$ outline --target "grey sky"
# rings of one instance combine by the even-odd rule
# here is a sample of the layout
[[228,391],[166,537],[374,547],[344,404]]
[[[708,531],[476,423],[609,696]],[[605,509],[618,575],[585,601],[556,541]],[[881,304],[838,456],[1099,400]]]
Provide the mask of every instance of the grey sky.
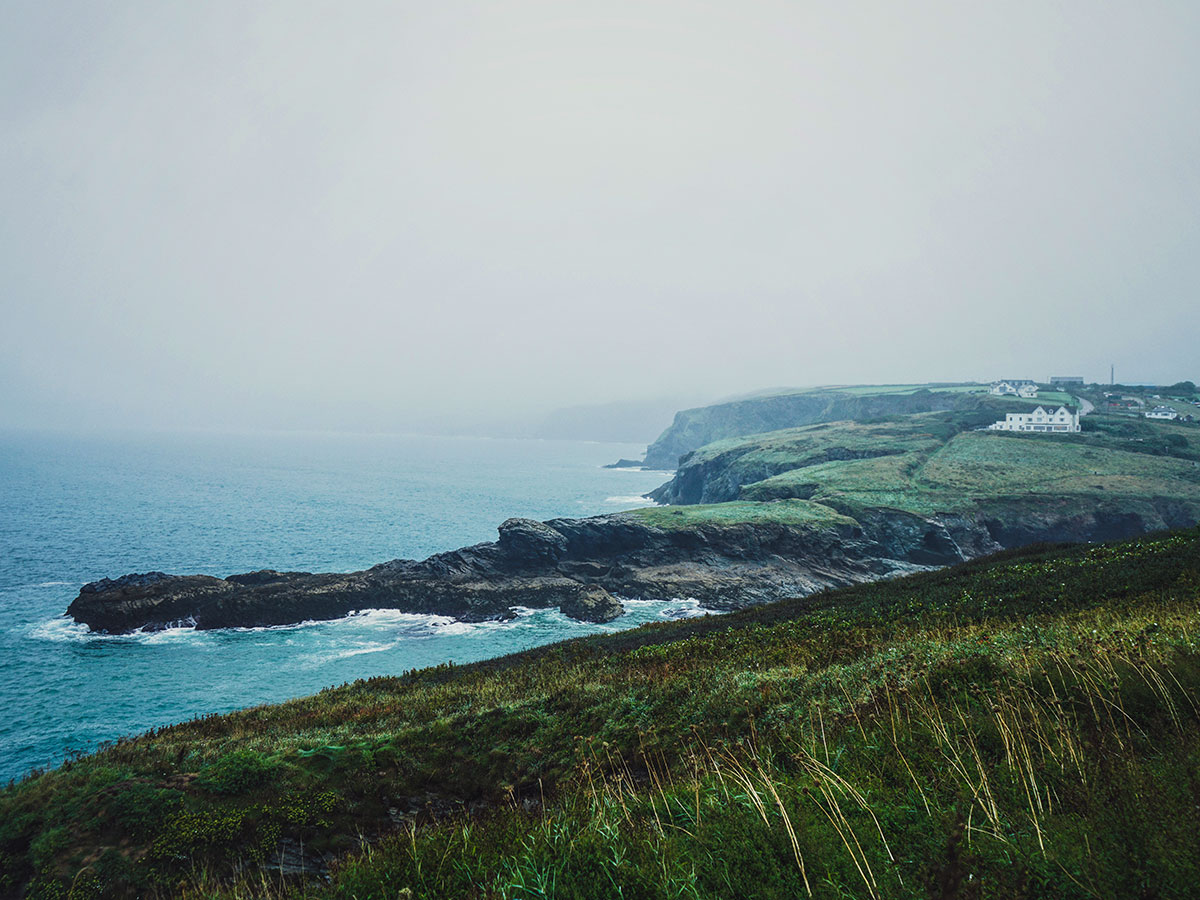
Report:
[[657,2],[607,2],[105,3],[7,0],[0,16],[0,423],[398,428],[420,421],[533,413],[556,406],[680,395],[714,396],[776,385],[1076,374],[1172,381],[1200,374],[1200,4],[1193,2]]

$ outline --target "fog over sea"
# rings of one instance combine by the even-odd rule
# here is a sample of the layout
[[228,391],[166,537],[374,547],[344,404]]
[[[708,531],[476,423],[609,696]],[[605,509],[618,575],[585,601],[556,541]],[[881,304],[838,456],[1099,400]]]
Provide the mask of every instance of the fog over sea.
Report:
[[61,761],[69,753],[95,749],[100,743],[192,717],[300,696],[343,682],[451,661],[469,662],[560,639],[697,613],[693,603],[631,603],[625,616],[608,626],[574,622],[554,610],[527,611],[508,623],[465,624],[434,616],[370,610],[339,621],[273,628],[199,632],[186,628],[126,636],[93,635],[61,615],[84,582],[134,572],[202,573],[222,576],[256,569],[350,571],[398,557],[417,558],[496,537],[496,526],[508,516],[587,516],[646,504],[639,496],[666,480],[666,473],[601,468],[619,457],[639,457],[644,446],[579,442],[334,434],[169,434],[102,437],[0,432],[0,782]]

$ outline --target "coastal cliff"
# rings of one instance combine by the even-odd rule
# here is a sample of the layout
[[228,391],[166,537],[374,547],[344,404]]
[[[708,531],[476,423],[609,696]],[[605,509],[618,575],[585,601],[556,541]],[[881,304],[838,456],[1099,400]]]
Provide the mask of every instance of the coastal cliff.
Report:
[[95,631],[117,633],[187,624],[202,629],[269,626],[338,618],[359,610],[382,608],[476,620],[513,616],[512,607],[557,608],[575,619],[605,623],[623,614],[621,598],[664,600],[693,598],[709,609],[729,610],[972,559],[986,554],[1045,541],[1105,541],[1200,523],[1200,430],[1190,426],[1158,426],[1090,416],[1085,434],[1056,436],[1004,434],[977,430],[996,414],[995,400],[921,389],[902,402],[924,407],[950,397],[955,409],[892,415],[870,421],[825,423],[717,441],[685,454],[672,480],[651,495],[669,505],[583,519],[509,519],[499,526],[498,540],[415,560],[399,559],[347,574],[261,571],[229,576],[142,574],[88,583],[66,612]]
[[965,514],[922,515],[888,508],[863,509],[851,518],[812,501],[792,499],[775,502],[656,508],[584,519],[508,520],[500,526],[499,540],[436,555],[422,561],[393,560],[356,573],[332,574],[262,571],[225,577],[147,573],[87,584],[66,613],[97,632],[120,633],[190,624],[199,629],[272,626],[338,618],[362,609],[385,608],[479,620],[510,617],[512,607],[559,607],[567,616],[591,622],[608,622],[624,612],[619,598],[657,599],[694,598],[710,609],[729,610],[956,563],[1000,550],[1050,540],[1094,541],[1118,538],[1197,521],[1198,505],[1179,501],[1151,500],[1097,506],[1081,502],[1012,501]]
[[963,391],[938,390],[939,385],[930,385],[905,393],[862,394],[836,389],[819,389],[753,397],[679,411],[672,423],[647,449],[644,466],[655,469],[674,470],[684,455],[717,441],[814,424],[951,410],[973,410],[996,405],[985,396]]
[[101,580],[84,586],[66,613],[94,630],[115,633],[185,624],[202,629],[267,626],[336,618],[367,608],[389,608],[475,620],[506,617],[512,607],[560,607],[565,614],[584,621],[607,622],[624,612],[618,597],[653,599],[696,598],[711,608],[730,609],[959,560],[956,552],[930,553],[917,528],[909,538],[881,545],[851,520],[813,522],[800,501],[772,505],[778,513],[797,508],[797,516],[732,522],[715,521],[686,528],[660,527],[636,512],[543,522],[513,518],[500,525],[498,540],[432,556],[424,561],[394,560],[348,575],[264,571],[226,577],[153,573]]

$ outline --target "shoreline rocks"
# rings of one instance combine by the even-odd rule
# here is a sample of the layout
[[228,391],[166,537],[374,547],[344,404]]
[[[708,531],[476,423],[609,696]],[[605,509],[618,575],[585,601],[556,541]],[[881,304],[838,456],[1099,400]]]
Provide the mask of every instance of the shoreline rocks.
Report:
[[321,574],[265,570],[222,577],[154,572],[102,579],[84,586],[66,613],[97,632],[125,633],[188,623],[199,629],[270,626],[339,618],[356,611],[378,608],[443,615],[474,621],[511,617],[511,607],[558,608],[573,619],[609,622],[623,613],[618,597],[664,600],[691,598],[712,609],[727,610],[955,563],[1005,549],[1043,541],[1112,540],[1171,526],[1192,517],[1191,510],[1151,501],[1134,508],[1106,509],[1045,501],[982,509],[978,514],[923,516],[886,508],[863,510],[851,524],[786,525],[775,522],[707,522],[679,530],[651,526],[634,512],[542,522],[511,518],[500,525],[498,540],[434,555],[422,561],[396,559],[359,572]]

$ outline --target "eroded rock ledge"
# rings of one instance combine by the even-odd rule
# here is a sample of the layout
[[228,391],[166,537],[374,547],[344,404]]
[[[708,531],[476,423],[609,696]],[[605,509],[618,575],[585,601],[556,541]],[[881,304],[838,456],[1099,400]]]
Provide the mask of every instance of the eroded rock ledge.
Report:
[[1099,514],[1095,509],[1042,503],[1012,510],[1002,517],[942,515],[928,518],[889,509],[862,510],[851,524],[707,523],[679,529],[659,528],[630,513],[544,522],[510,518],[499,527],[499,540],[438,554],[421,561],[399,559],[349,574],[260,571],[220,578],[202,575],[175,576],[157,572],[102,580],[86,585],[66,613],[94,630],[112,633],[160,629],[184,622],[201,629],[271,626],[342,617],[356,610],[383,608],[476,620],[507,617],[512,607],[558,607],[570,617],[593,622],[607,622],[622,614],[621,597],[664,600],[693,597],[709,608],[726,610],[952,563],[1040,540],[1105,540],[1164,527],[1153,506],[1142,516],[1125,509],[1120,516]]
[[267,626],[337,618],[361,609],[390,608],[476,620],[505,616],[511,607],[558,607],[574,618],[604,623],[623,612],[618,597],[653,599],[695,598],[711,608],[728,609],[912,570],[916,566],[948,563],[962,557],[957,553],[931,552],[920,523],[914,545],[897,553],[876,543],[858,529],[813,528],[777,525],[707,525],[684,530],[664,530],[644,523],[634,514],[616,514],[585,519],[542,522],[510,518],[499,527],[499,540],[432,556],[422,561],[395,560],[349,574],[260,571],[226,577],[150,573],[103,580],[86,585],[66,612],[94,630],[115,633],[191,624],[200,629]]

